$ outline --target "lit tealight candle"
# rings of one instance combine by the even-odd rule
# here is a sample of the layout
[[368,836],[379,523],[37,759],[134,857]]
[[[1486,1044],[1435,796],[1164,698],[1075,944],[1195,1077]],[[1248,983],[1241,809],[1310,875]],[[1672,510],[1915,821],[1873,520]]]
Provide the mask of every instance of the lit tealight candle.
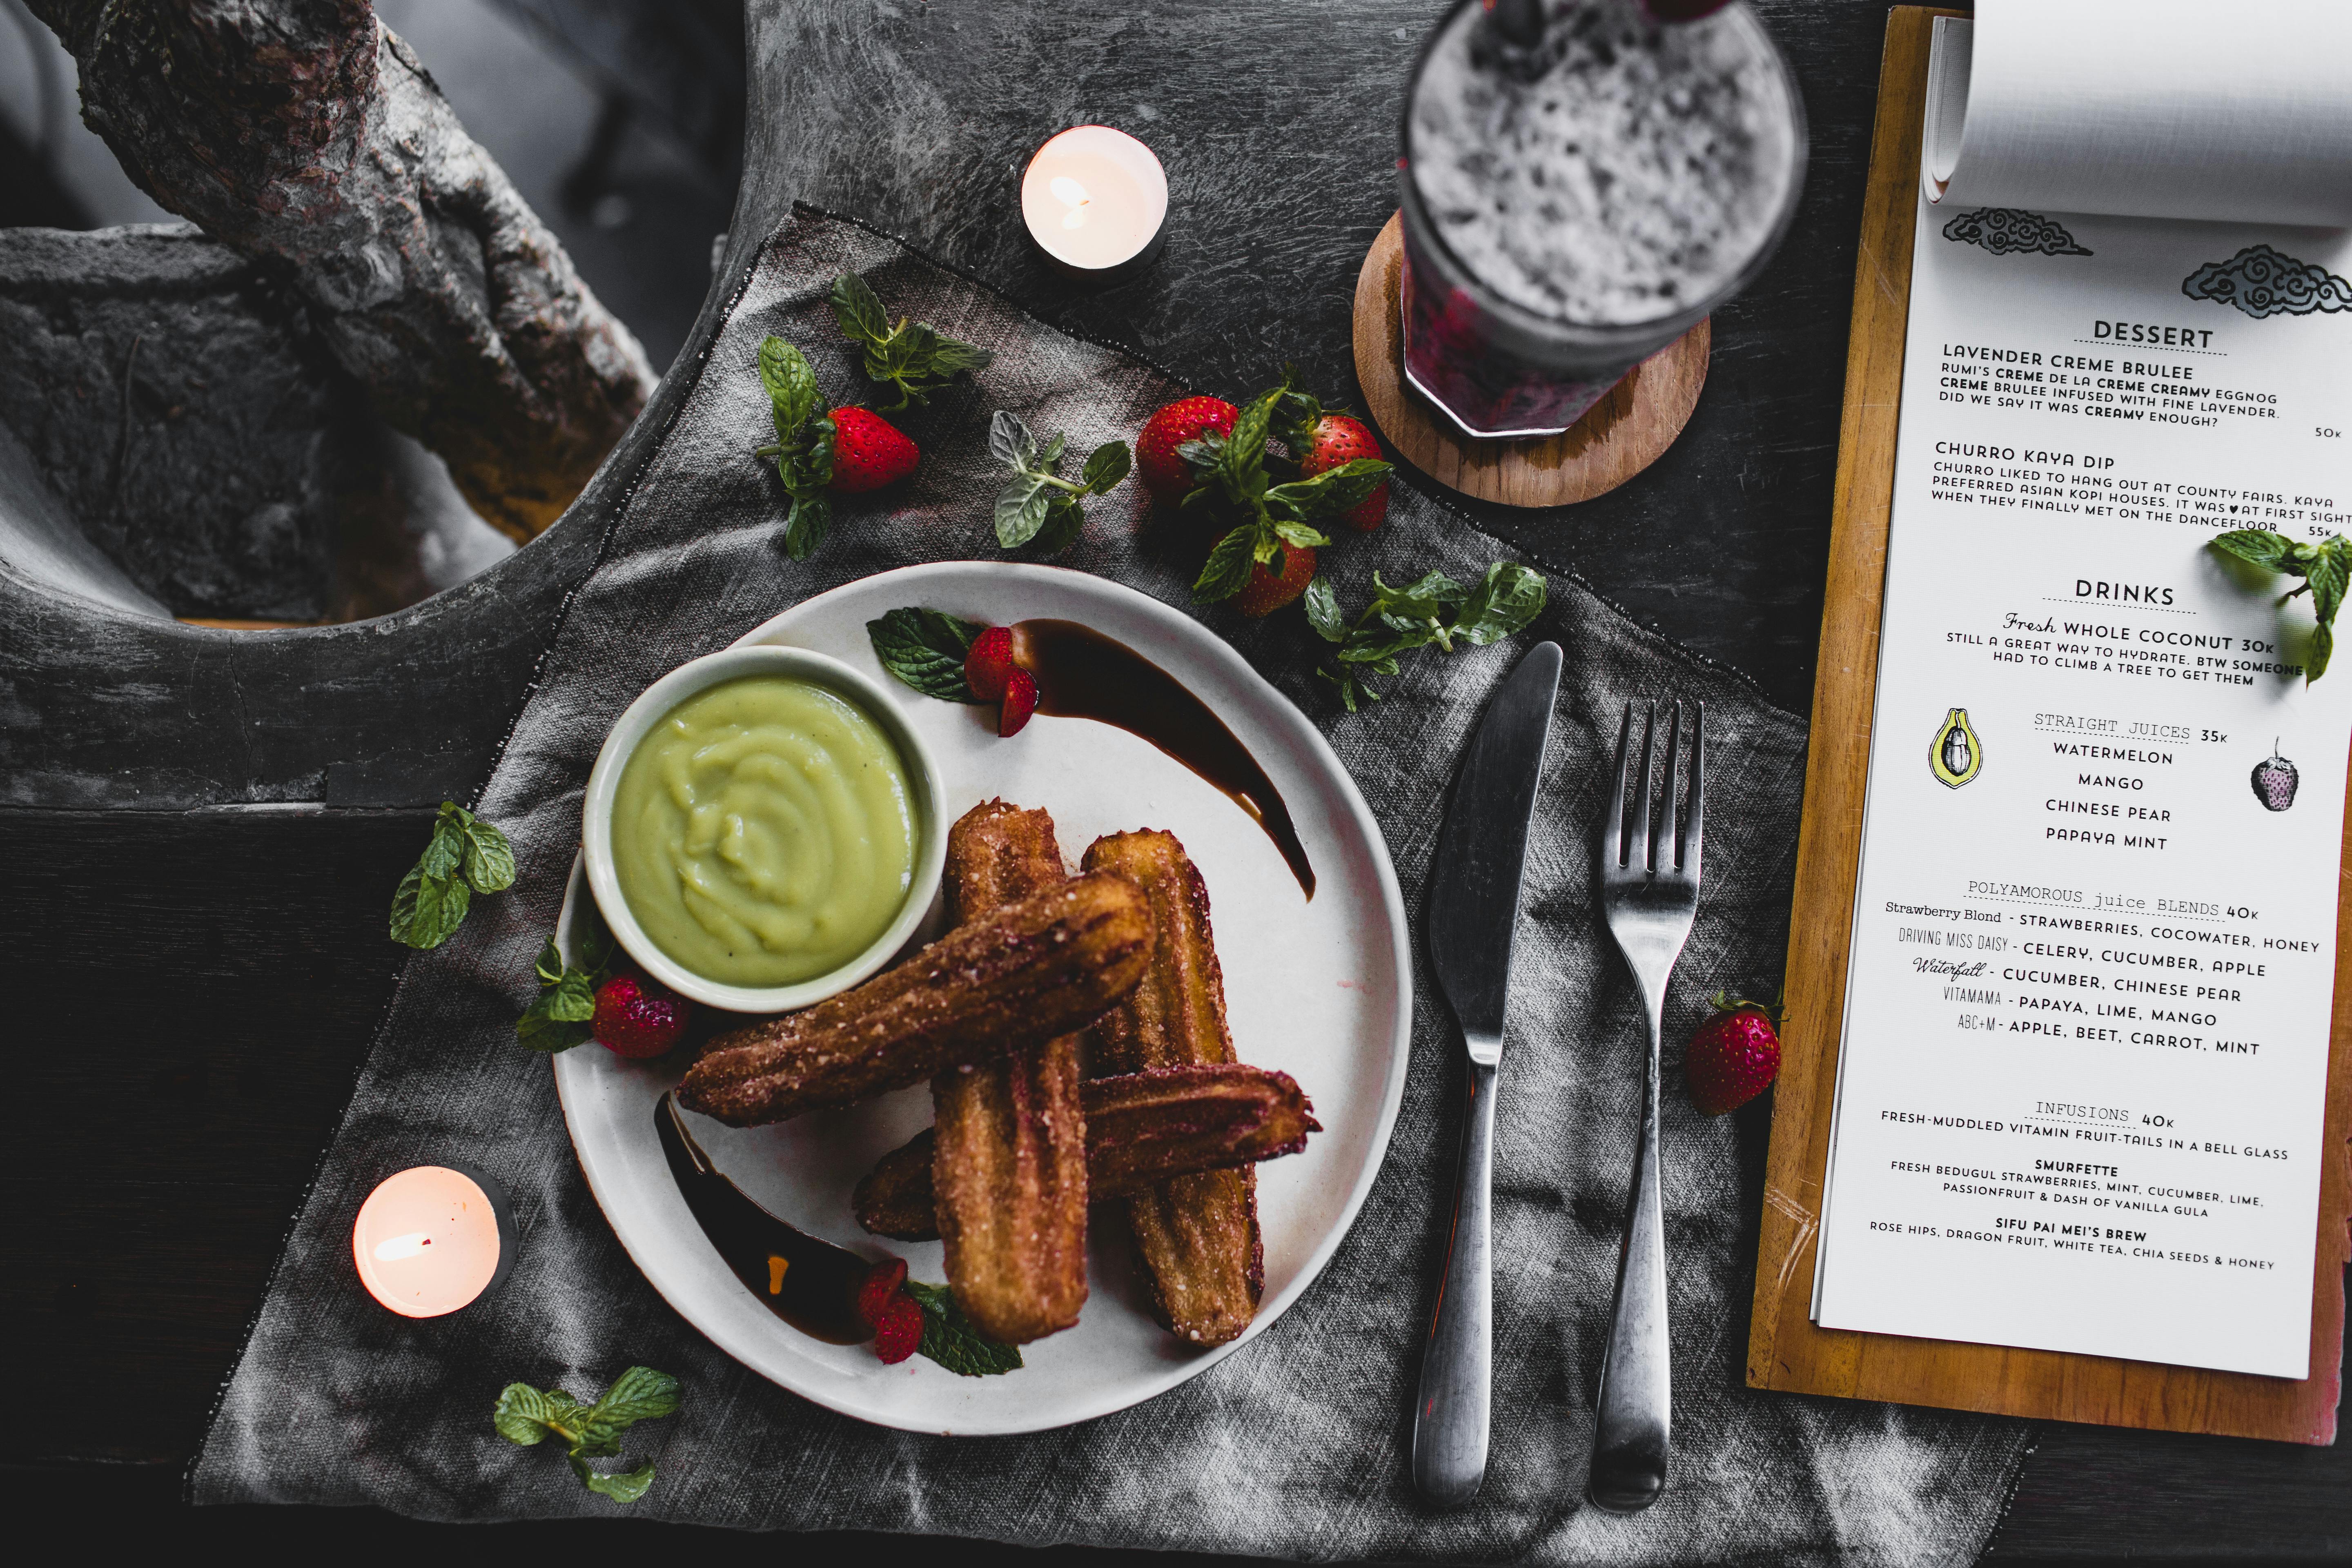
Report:
[[1022,180],[1022,208],[1026,228],[1050,264],[1069,276],[1106,279],[1146,264],[1159,253],[1170,201],[1165,171],[1149,147],[1129,134],[1106,126],[1087,125],[1067,130],[1048,140],[1034,155]]
[[436,1317],[457,1311],[479,1297],[501,1278],[511,1260],[515,1230],[505,1205],[486,1187],[487,1178],[443,1166],[420,1166],[389,1176],[373,1191],[359,1210],[352,1232],[353,1255],[360,1279],[371,1295],[391,1311],[413,1318]]

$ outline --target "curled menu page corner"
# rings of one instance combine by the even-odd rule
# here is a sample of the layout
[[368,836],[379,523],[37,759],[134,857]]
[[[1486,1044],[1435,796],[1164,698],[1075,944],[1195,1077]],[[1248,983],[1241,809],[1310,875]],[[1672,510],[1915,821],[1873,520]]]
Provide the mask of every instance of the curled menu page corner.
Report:
[[1937,18],[1931,60],[1921,183],[1928,204],[1938,210],[1987,208],[2334,227],[2352,226],[2352,7],[2340,0],[2246,0],[2229,5],[2164,0],[1979,0],[1975,20]]

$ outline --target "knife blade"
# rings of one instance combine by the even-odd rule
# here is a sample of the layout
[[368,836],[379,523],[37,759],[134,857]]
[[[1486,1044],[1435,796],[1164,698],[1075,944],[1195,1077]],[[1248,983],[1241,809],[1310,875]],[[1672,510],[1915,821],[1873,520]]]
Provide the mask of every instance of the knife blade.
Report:
[[1412,1458],[1415,1485],[1426,1500],[1440,1507],[1463,1507],[1477,1495],[1486,1463],[1491,1384],[1491,1182],[1495,1100],[1526,846],[1541,776],[1562,662],[1559,645],[1547,641],[1529,650],[1492,698],[1463,759],[1430,870],[1433,886],[1425,930],[1433,967],[1464,1038],[1470,1066],[1455,1204],[1439,1299],[1431,1321],[1415,1412]]
[[1475,1062],[1498,1063],[1525,851],[1563,658],[1559,644],[1546,642],[1528,651],[1494,696],[1459,768],[1453,801],[1442,827],[1433,864],[1427,940],[1433,969]]

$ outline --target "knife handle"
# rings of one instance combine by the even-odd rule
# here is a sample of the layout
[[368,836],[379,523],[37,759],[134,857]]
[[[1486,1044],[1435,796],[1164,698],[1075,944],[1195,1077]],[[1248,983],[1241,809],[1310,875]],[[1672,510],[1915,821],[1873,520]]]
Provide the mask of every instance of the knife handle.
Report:
[[1457,1508],[1471,1502],[1482,1484],[1488,1447],[1491,1367],[1492,1288],[1490,1199],[1496,1067],[1471,1062],[1454,1212],[1437,1306],[1431,1321],[1415,1413],[1412,1462],[1415,1485],[1424,1500],[1440,1508]]

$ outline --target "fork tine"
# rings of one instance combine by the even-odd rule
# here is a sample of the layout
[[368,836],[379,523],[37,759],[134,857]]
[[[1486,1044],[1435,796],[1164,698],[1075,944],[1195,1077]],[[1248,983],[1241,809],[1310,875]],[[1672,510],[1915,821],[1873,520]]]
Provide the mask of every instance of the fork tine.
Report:
[[1627,781],[1627,768],[1633,704],[1629,701],[1625,704],[1616,752],[1613,788],[1610,795],[1601,837],[1605,864],[1612,868],[1622,867],[1625,858],[1623,833],[1623,809]]
[[1695,883],[1700,876],[1703,828],[1704,763],[1704,703],[1695,703],[1695,713],[1690,794],[1682,860],[1685,873]]
[[[1654,737],[1657,705],[1654,700],[1648,706],[1640,771],[1634,795],[1636,812],[1633,831],[1633,843],[1639,846],[1643,857],[1640,868],[1649,871],[1655,870],[1655,848],[1652,832],[1652,802]],[[1629,860],[1632,847],[1629,844]]]
[[1679,860],[1680,842],[1677,833],[1677,803],[1680,793],[1681,717],[1683,704],[1678,700],[1669,704],[1669,734],[1660,795],[1661,814],[1651,858],[1653,866],[1661,871],[1674,868]]

